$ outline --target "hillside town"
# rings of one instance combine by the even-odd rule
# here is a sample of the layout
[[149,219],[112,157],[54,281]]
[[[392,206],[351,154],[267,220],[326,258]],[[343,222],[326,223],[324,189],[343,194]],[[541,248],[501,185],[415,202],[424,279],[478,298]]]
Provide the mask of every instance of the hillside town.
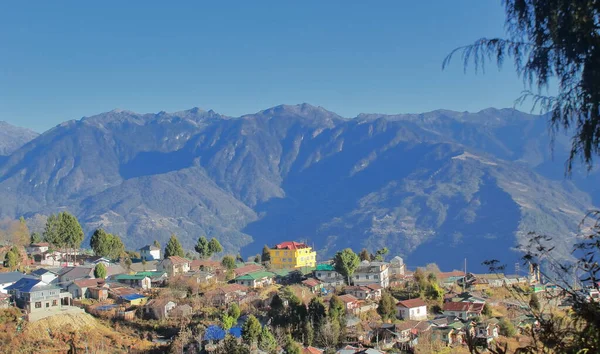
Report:
[[[501,343],[527,341],[529,331],[541,330],[537,315],[544,309],[567,311],[570,306],[554,284],[545,281],[536,265],[532,264],[521,274],[510,275],[501,273],[475,274],[461,270],[441,270],[433,263],[420,267],[408,267],[400,256],[390,254],[386,248],[356,253],[350,249],[339,250],[331,260],[320,257],[315,249],[305,242],[285,241],[264,247],[263,252],[248,259],[224,254],[217,239],[200,238],[194,252],[185,252],[174,234],[163,248],[157,241],[134,251],[125,251],[117,237],[98,230],[90,241],[92,250],[75,247],[61,247],[36,237],[25,247],[2,247],[5,261],[0,276],[0,297],[2,312],[17,313],[12,324],[2,315],[5,329],[18,333],[22,328],[39,321],[64,317],[91,316],[142,340],[146,349],[132,345],[125,349],[130,352],[287,353],[467,353],[472,346],[484,350]],[[600,295],[593,286],[579,290],[591,301],[600,301]],[[72,348],[84,346],[85,338],[69,342]],[[123,249],[115,254],[115,247]]]

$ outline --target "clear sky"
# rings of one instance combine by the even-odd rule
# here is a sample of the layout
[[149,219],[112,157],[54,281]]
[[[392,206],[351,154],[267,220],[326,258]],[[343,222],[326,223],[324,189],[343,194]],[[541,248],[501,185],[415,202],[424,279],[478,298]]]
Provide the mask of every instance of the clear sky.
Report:
[[459,59],[444,71],[440,68],[445,55],[458,46],[470,43],[479,38],[504,35],[504,13],[499,0],[427,1],[280,1],[188,1],[168,2],[160,1],[42,2],[10,1],[0,2],[0,120],[42,131],[65,120],[79,118],[118,108],[140,112],[177,111],[197,106],[233,116],[254,112],[280,104],[309,103],[322,106],[346,117],[355,117],[359,112],[396,113],[424,112],[440,108],[475,111],[489,107],[511,107],[524,86],[508,64],[500,73],[493,67],[484,74],[464,73]]

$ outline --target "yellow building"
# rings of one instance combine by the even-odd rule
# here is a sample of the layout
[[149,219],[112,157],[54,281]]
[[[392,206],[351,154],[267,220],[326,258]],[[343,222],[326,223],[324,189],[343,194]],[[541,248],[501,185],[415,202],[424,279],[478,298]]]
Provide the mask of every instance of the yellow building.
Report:
[[316,252],[312,250],[312,248],[305,244],[291,241],[287,241],[279,244],[269,250],[272,268],[279,269],[286,269],[308,267],[316,267]]

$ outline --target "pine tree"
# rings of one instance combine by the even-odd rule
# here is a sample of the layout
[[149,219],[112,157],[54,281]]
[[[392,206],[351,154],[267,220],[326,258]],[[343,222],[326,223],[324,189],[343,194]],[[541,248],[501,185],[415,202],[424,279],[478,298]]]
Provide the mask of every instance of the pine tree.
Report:
[[211,252],[209,246],[209,242],[206,238],[205,236],[201,236],[198,240],[196,244],[194,250],[199,254],[200,258],[201,259],[205,259],[210,257],[211,256]]
[[263,248],[262,252],[261,261],[264,263],[270,262],[271,260],[270,249],[266,244]]
[[176,235],[172,234],[165,248],[164,255],[165,259],[171,256],[175,256],[184,257],[185,252],[184,251]]
[[371,261],[371,256],[367,249],[365,248],[363,248],[360,253],[359,256],[360,260],[363,261]]
[[211,255],[223,252],[223,248],[222,246],[217,239],[213,237],[210,241],[208,245],[208,248],[210,252],[210,256]]
[[245,343],[250,346],[254,343],[257,343],[262,330],[262,327],[260,323],[254,315],[249,315],[246,321],[242,327],[242,337]]
[[259,349],[266,352],[270,354],[275,353],[277,349],[277,342],[275,338],[267,326],[264,326],[261,331],[259,339],[258,344]]
[[105,279],[107,275],[107,270],[103,263],[100,263],[96,265],[94,269],[94,277],[100,279]]

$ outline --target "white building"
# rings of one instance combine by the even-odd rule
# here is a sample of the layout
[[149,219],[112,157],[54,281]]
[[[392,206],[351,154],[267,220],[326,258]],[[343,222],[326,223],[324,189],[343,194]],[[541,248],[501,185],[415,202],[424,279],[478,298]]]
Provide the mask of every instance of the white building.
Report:
[[385,262],[374,262],[362,261],[359,266],[354,273],[352,277],[352,281],[354,285],[359,286],[373,284],[378,284],[382,287],[385,288],[389,287],[389,264]]
[[404,320],[427,320],[427,305],[421,298],[399,301],[396,306],[397,310],[397,317]]
[[161,250],[160,248],[153,245],[147,245],[139,249],[140,253],[140,258],[143,260],[149,261],[156,260],[160,260],[161,258]]
[[404,276],[406,268],[406,267],[402,258],[398,256],[396,256],[390,260],[390,266],[389,264],[390,270],[390,275],[395,276]]

